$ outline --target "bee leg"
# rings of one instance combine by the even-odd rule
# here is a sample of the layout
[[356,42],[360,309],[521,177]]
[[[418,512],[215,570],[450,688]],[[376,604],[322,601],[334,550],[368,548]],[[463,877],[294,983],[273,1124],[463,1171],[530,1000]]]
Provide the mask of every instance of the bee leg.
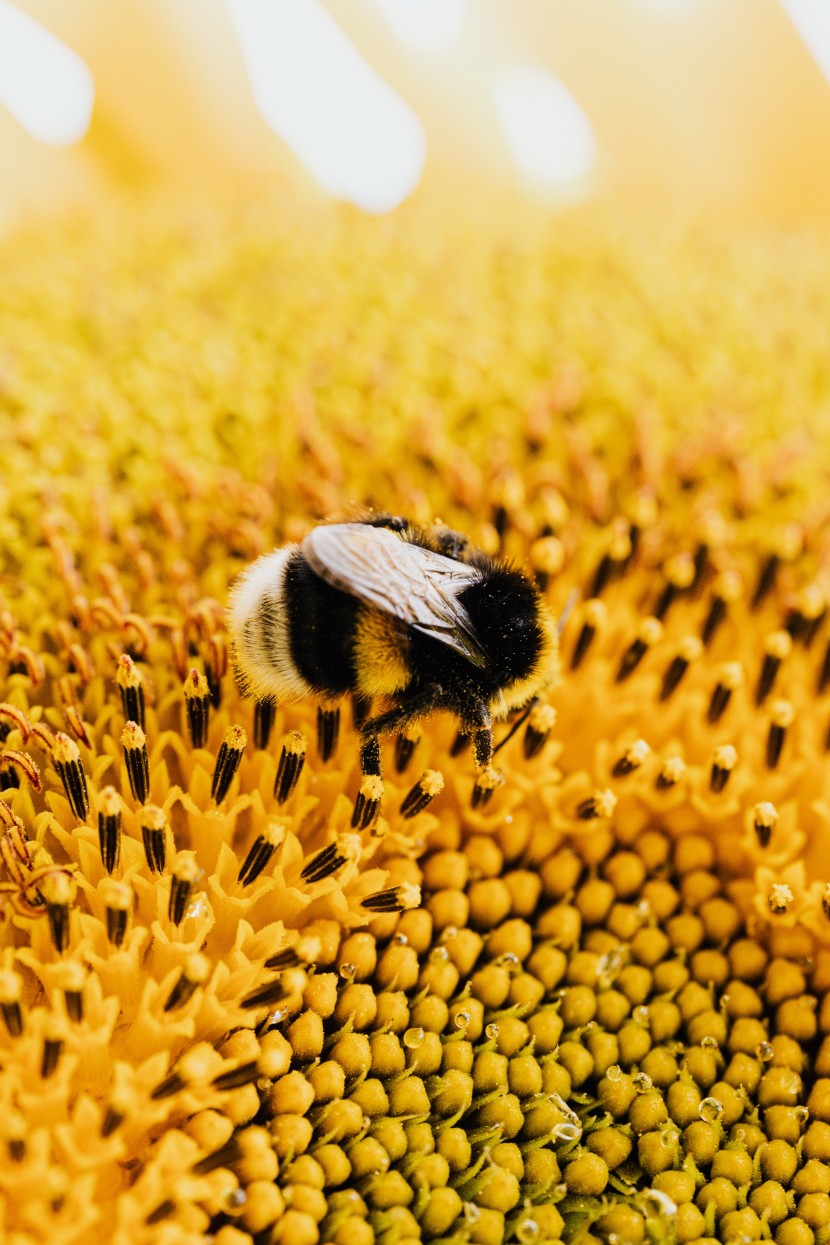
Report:
[[371,711],[372,702],[370,697],[355,695],[352,700],[353,718],[355,729],[360,730],[368,718]]
[[381,775],[379,736],[402,729],[412,719],[429,712],[440,704],[444,691],[439,685],[432,685],[422,691],[401,701],[395,708],[364,723],[361,729],[361,767],[364,774]]
[[474,706],[472,717],[469,723],[472,735],[476,768],[481,771],[490,764],[493,754],[492,727],[491,715],[486,704],[482,700]]

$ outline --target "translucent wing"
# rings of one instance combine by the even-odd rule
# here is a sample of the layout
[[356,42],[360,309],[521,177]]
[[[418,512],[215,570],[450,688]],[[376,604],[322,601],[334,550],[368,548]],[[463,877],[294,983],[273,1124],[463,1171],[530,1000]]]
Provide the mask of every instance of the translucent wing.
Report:
[[472,567],[403,540],[387,529],[352,522],[313,528],[303,542],[302,551],[314,572],[332,586],[357,598],[369,606],[400,619],[412,627],[446,644],[479,668],[486,668],[488,661],[479,643],[467,611],[457,598],[459,593],[480,579],[480,573]]

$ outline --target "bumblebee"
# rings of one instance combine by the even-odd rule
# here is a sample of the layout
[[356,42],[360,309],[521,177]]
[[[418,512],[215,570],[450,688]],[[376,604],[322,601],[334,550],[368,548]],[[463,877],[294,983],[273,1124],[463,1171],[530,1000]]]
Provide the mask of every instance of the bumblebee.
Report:
[[518,569],[471,546],[464,536],[447,528],[423,529],[393,516],[374,516],[363,521],[316,526],[300,544],[287,545],[259,558],[242,574],[232,590],[228,612],[234,662],[241,691],[260,700],[295,702],[314,697],[331,709],[348,694],[360,704],[383,710],[360,725],[362,770],[367,774],[380,774],[379,738],[439,709],[455,715],[462,733],[472,737],[477,768],[487,767],[493,754],[492,725],[535,699],[555,679],[558,634],[536,586]]

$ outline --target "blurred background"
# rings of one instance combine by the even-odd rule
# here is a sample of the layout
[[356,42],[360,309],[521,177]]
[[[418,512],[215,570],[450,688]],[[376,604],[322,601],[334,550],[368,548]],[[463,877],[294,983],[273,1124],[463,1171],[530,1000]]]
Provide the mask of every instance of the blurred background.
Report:
[[0,0],[0,233],[42,216],[102,202],[102,191],[173,183],[184,190],[299,183],[377,214],[388,212],[429,182],[440,182],[459,195],[518,193],[559,205],[587,202],[783,223],[830,220],[830,2],[824,0],[121,0]]

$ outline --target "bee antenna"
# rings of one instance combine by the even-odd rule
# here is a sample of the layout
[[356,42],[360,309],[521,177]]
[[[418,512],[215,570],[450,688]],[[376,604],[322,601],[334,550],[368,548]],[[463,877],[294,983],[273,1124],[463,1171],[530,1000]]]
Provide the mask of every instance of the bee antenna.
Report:
[[520,716],[512,726],[506,735],[493,749],[493,755],[499,751],[515,734],[525,722],[528,718],[533,708],[538,702],[539,697],[534,697],[528,704]]

